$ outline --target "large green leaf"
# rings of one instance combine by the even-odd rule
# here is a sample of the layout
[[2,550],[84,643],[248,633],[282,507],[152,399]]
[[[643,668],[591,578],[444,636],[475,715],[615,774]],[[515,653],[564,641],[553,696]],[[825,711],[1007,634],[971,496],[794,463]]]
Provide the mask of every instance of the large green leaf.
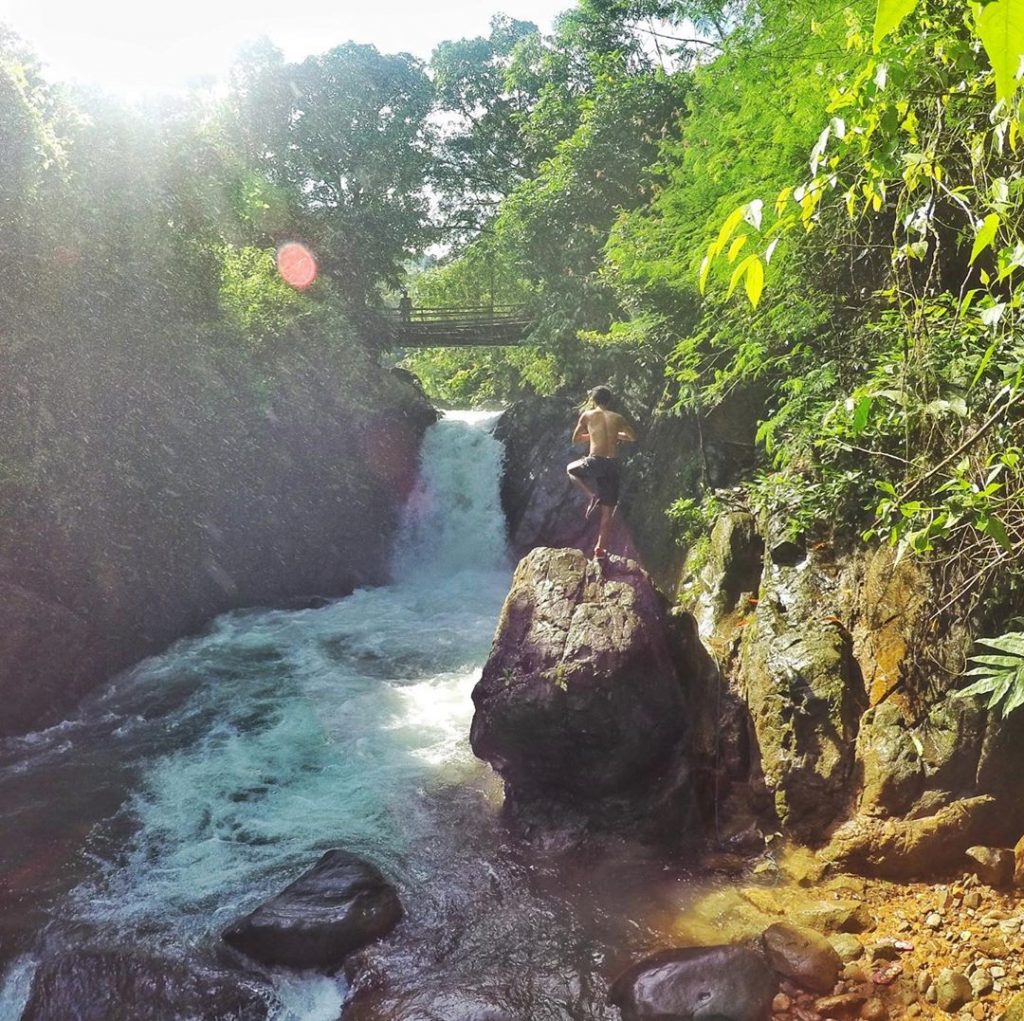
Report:
[[896,30],[904,18],[916,7],[918,0],[878,0],[874,31],[874,46],[877,48],[881,41],[892,32]]
[[994,240],[1000,224],[1000,216],[996,213],[991,213],[985,217],[976,235],[969,261],[971,265],[981,252],[990,246]]
[[1009,655],[974,655],[971,659],[973,666],[965,676],[980,678],[954,694],[958,697],[988,696],[987,708],[998,709],[1004,717],[1024,704],[1024,632],[1010,632],[999,637],[979,639],[978,644],[992,648]]
[[1024,0],[996,0],[981,7],[974,8],[977,30],[994,71],[997,98],[1009,102],[1017,87],[1017,75],[1021,56],[1024,52]]

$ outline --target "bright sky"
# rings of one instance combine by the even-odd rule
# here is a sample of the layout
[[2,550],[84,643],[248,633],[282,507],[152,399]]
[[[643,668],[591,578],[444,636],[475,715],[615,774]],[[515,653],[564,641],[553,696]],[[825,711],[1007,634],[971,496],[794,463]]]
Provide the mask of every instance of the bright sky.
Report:
[[549,31],[555,14],[574,5],[571,0],[279,0],[0,0],[0,20],[22,37],[46,65],[48,76],[57,80],[74,80],[130,97],[177,89],[203,76],[221,77],[244,42],[266,35],[293,61],[349,40],[374,44],[383,52],[407,51],[426,58],[439,41],[486,34],[490,18],[496,11],[538,24],[543,31]]

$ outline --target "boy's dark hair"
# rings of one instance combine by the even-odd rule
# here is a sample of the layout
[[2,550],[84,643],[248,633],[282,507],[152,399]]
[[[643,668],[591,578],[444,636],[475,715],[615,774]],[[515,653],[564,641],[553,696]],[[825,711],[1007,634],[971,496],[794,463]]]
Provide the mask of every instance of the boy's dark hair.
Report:
[[614,399],[611,390],[606,386],[601,385],[594,388],[590,391],[589,396],[594,403],[605,409],[609,408]]

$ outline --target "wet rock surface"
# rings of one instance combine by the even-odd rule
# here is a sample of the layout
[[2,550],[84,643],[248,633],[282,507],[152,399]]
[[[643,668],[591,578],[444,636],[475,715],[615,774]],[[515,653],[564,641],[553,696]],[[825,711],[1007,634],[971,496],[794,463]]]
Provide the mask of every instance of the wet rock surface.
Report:
[[475,709],[470,738],[475,755],[488,761],[504,779],[508,800],[519,807],[532,801],[594,802],[643,788],[645,798],[657,792],[660,784],[651,778],[676,760],[685,728],[684,698],[666,636],[664,607],[650,581],[636,563],[613,555],[602,569],[575,550],[538,548],[520,562],[502,612],[491,653],[473,695]]
[[747,948],[735,946],[711,946],[667,950],[640,961],[617,978],[612,985],[608,999],[621,1010],[623,1021],[659,1021],[666,1018],[715,1018],[724,1021],[767,1021],[778,986],[777,978],[761,956]]
[[334,850],[326,853],[315,866],[273,898],[225,930],[222,937],[229,945],[261,963],[295,968],[333,970],[341,965],[347,955],[388,933],[402,917],[402,910],[396,891],[375,866],[343,850]]
[[202,968],[191,969],[182,963],[113,950],[70,951],[43,963],[35,975],[22,1021],[197,1021],[261,1021],[268,1016],[269,991],[261,988],[255,980],[245,980],[233,975]]
[[428,988],[400,994],[377,992],[358,994],[345,1006],[341,1021],[528,1021],[525,1017],[511,1013],[489,1001],[487,997],[474,992],[437,990]]

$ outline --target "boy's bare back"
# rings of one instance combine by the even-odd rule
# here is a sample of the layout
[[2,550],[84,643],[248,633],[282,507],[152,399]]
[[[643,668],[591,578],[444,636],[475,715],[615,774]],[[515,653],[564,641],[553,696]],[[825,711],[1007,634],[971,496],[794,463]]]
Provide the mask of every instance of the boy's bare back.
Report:
[[582,412],[573,437],[573,443],[589,439],[591,456],[610,458],[617,457],[619,440],[633,441],[636,439],[634,431],[627,421],[617,413],[600,407]]

